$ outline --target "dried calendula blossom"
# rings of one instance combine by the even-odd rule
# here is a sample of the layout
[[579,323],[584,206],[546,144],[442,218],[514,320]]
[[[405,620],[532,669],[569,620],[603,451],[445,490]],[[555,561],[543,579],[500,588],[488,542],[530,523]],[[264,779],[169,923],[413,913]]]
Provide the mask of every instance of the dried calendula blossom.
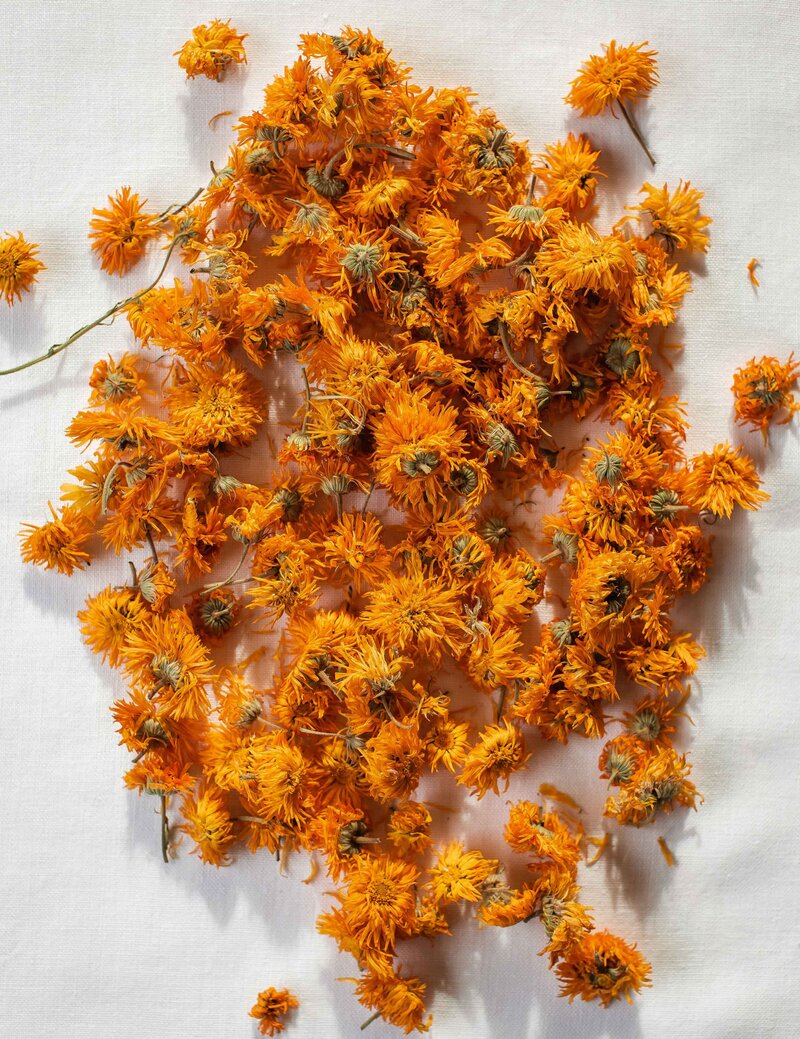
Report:
[[179,58],[179,65],[186,73],[188,80],[202,74],[212,80],[220,80],[229,65],[245,63],[247,59],[243,45],[244,40],[248,34],[240,34],[230,24],[230,19],[225,21],[215,19],[208,23],[197,26],[192,30],[191,37],[176,54]]
[[57,512],[50,503],[52,519],[39,526],[28,524],[24,525],[21,532],[21,553],[24,561],[42,566],[47,569],[57,569],[61,574],[71,575],[75,569],[82,569],[89,563],[90,557],[84,546],[94,532],[94,524],[78,507],[64,506]]
[[613,41],[603,46],[603,55],[591,55],[581,68],[577,76],[572,82],[570,93],[565,97],[566,102],[586,116],[600,115],[609,109],[613,112],[615,104],[621,113],[653,165],[655,161],[627,109],[625,104],[638,101],[649,94],[658,81],[658,75],[655,50],[647,50],[647,42],[622,46]]
[[562,994],[568,996],[570,1002],[577,996],[586,1001],[599,1000],[603,1006],[608,1006],[613,1000],[623,997],[631,1003],[631,994],[650,984],[650,966],[634,946],[605,931],[586,934],[581,941],[571,947],[556,967],[556,972],[562,984]]
[[26,241],[21,231],[15,234],[5,233],[0,239],[0,292],[8,306],[12,306],[16,298],[21,298],[23,292],[27,292],[36,280],[39,272],[45,269],[45,265],[37,257],[38,245]]
[[766,442],[770,424],[774,421],[780,424],[788,423],[796,411],[800,409],[800,404],[796,401],[792,390],[796,383],[800,366],[791,354],[786,362],[780,362],[777,358],[765,356],[758,359],[754,358],[745,365],[734,372],[732,390],[735,400],[736,421],[753,429],[760,429]]
[[[129,789],[158,798],[162,857],[180,843],[216,867],[247,851],[281,858],[303,853],[339,887],[316,926],[353,959],[355,993],[362,1006],[407,1033],[430,1029],[425,983],[401,967],[406,941],[448,936],[457,916],[470,912],[482,926],[532,926],[565,994],[609,1004],[649,984],[649,966],[633,945],[596,928],[578,874],[591,846],[608,844],[571,796],[540,780],[541,741],[556,754],[575,740],[603,740],[598,763],[608,827],[648,825],[662,813],[695,808],[701,801],[677,732],[703,646],[674,620],[675,605],[706,583],[712,558],[706,526],[765,500],[753,462],[723,442],[687,458],[687,407],[664,387],[662,346],[693,280],[672,254],[708,249],[708,223],[697,187],[644,185],[641,198],[605,232],[595,225],[594,199],[608,183],[599,149],[573,133],[535,153],[465,88],[424,87],[373,33],[345,25],[340,32],[304,35],[297,60],[267,84],[260,108],[239,118],[228,153],[189,200],[154,214],[126,187],[93,219],[92,242],[105,270],[122,274],[160,237],[163,260],[154,280],[16,371],[54,356],[122,312],[130,340],[92,366],[87,394],[66,434],[84,453],[48,523],[22,530],[22,558],[68,575],[88,564],[93,533],[119,572],[90,594],[78,616],[82,636],[129,687],[112,705],[114,728],[131,760],[123,778]],[[585,113],[626,112],[656,84],[655,51],[612,43],[585,65],[568,99]],[[439,830],[450,800],[503,796],[511,781],[519,791],[504,831],[510,862]],[[794,363],[764,358],[736,374],[737,415],[760,428],[793,412]],[[187,74],[217,77],[243,57],[241,33],[217,20],[199,28],[180,56]],[[295,999],[285,990],[267,989],[251,1012],[264,1034],[276,1034]],[[558,490],[539,531],[528,509]]]
[[298,1000],[286,989],[279,990],[271,987],[259,993],[256,1004],[250,1009],[250,1017],[257,1019],[259,1032],[263,1035],[273,1036],[284,1030],[285,1024],[282,1019],[292,1010],[299,1006]]
[[124,186],[113,196],[109,196],[109,209],[93,209],[93,217],[90,223],[91,231],[89,235],[93,251],[99,256],[102,269],[109,273],[123,275],[142,258],[147,242],[160,234],[156,215],[145,212],[137,194],[128,186]]
[[632,209],[650,217],[653,233],[662,238],[669,253],[678,250],[707,252],[709,239],[705,228],[712,222],[710,218],[700,212],[699,203],[703,196],[702,192],[681,181],[676,190],[671,193],[665,183],[660,189],[646,182],[640,192],[647,197]]

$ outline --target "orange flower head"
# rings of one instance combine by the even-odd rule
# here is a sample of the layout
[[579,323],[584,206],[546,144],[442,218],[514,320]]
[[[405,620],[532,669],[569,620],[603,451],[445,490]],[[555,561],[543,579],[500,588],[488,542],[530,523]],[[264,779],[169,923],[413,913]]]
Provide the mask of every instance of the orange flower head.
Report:
[[125,353],[117,362],[111,358],[102,359],[95,364],[89,382],[92,389],[91,403],[101,405],[107,402],[117,403],[139,397],[144,386],[144,381],[138,369],[136,356]]
[[109,197],[110,208],[104,209],[93,209],[93,218],[90,222],[91,231],[89,235],[94,252],[99,256],[102,269],[111,274],[123,275],[142,258],[147,240],[160,234],[157,216],[145,212],[137,194],[132,193],[130,186],[123,186],[117,194]]
[[407,801],[400,804],[392,811],[387,828],[387,837],[398,851],[403,855],[417,854],[427,849],[431,844],[430,828],[432,820],[430,813],[423,804],[413,801]]
[[161,711],[179,720],[185,718],[199,718],[208,710],[209,702],[206,687],[212,677],[212,663],[205,646],[194,632],[188,616],[183,610],[171,610],[163,616],[154,615],[151,620],[140,625],[129,632],[127,644],[122,651],[125,672],[152,698],[157,696]]
[[458,589],[448,586],[440,579],[424,570],[418,556],[414,555],[408,561],[405,575],[388,575],[382,586],[368,593],[368,602],[361,615],[366,626],[398,647],[401,652],[412,645],[419,652],[437,660],[443,651],[457,649],[463,627],[460,617],[460,605]]
[[533,171],[544,184],[547,191],[545,198],[549,203],[561,207],[569,213],[585,208],[593,199],[597,185],[597,178],[605,175],[596,167],[600,152],[594,151],[588,139],[583,134],[576,137],[570,132],[566,141],[547,146],[544,153],[538,157],[541,163]]
[[577,77],[571,82],[571,90],[564,100],[570,105],[580,111],[583,116],[599,115],[616,102],[635,101],[648,95],[658,81],[656,59],[657,51],[646,50],[647,42],[620,47],[614,40],[603,46],[604,54],[592,55],[582,66]]
[[194,851],[200,855],[202,861],[218,866],[226,864],[226,850],[235,840],[233,824],[224,799],[220,792],[212,788],[202,792],[198,796],[185,795],[183,799],[183,814],[185,822],[179,827],[190,836],[196,845]]
[[75,569],[83,569],[90,557],[84,546],[94,532],[94,523],[76,506],[64,506],[57,513],[50,503],[52,519],[42,525],[24,524],[20,532],[21,543],[21,554],[23,561],[42,566],[47,569],[57,569],[60,573],[71,575]]
[[246,56],[243,43],[248,34],[238,34],[235,28],[230,25],[230,20],[213,19],[210,23],[197,26],[192,30],[192,36],[175,55],[179,56],[179,65],[186,73],[188,80],[202,74],[210,79],[220,81],[228,65],[246,63]]
[[7,233],[0,239],[0,293],[4,298],[8,306],[12,306],[16,298],[21,298],[23,292],[28,291],[37,278],[37,274],[47,268],[37,258],[38,245],[27,242],[20,231],[15,234]]
[[528,801],[521,801],[510,805],[509,818],[505,828],[505,840],[513,850],[543,859],[550,860],[565,869],[573,869],[577,863],[580,856],[579,844],[557,814],[543,811],[538,805]]
[[775,419],[781,424],[788,423],[800,407],[791,391],[796,381],[800,366],[791,354],[786,362],[782,363],[773,357],[754,358],[747,364],[735,372],[732,388],[735,400],[736,422],[761,431],[766,442],[769,424]]
[[306,779],[308,775],[308,765],[300,749],[290,744],[282,734],[278,734],[272,744],[259,761],[256,769],[263,812],[267,817],[294,826],[306,822],[308,818]]
[[[376,800],[386,803],[398,798],[407,798],[413,793],[421,778],[425,763],[425,748],[416,729],[385,724],[376,735],[369,740],[363,752],[363,772],[371,794]],[[384,698],[378,702],[386,703]]]
[[326,565],[331,569],[334,580],[351,583],[358,592],[366,587],[378,585],[387,573],[390,558],[382,539],[383,525],[375,514],[345,513],[339,521],[331,527],[323,545]]
[[562,986],[560,994],[568,997],[571,1002],[578,994],[585,1002],[597,999],[606,1007],[615,1000],[623,997],[631,1004],[631,993],[640,991],[642,987],[650,985],[650,965],[634,946],[605,931],[586,934],[580,941],[570,947],[556,968]]
[[661,237],[668,251],[681,250],[707,252],[709,244],[709,236],[705,229],[712,223],[712,219],[700,212],[699,202],[704,197],[702,192],[691,187],[689,182],[680,181],[677,189],[671,193],[665,183],[660,189],[646,182],[640,192],[646,195],[645,200],[630,208],[650,217],[654,234]]
[[568,222],[563,225],[557,236],[547,241],[538,256],[537,268],[548,281],[553,291],[558,294],[588,291],[616,298],[621,297],[632,283],[636,270],[633,253],[628,243],[616,235],[600,236],[590,225]]
[[478,902],[483,896],[483,884],[497,871],[499,863],[495,860],[488,859],[479,851],[465,851],[462,843],[454,841],[450,843],[440,851],[436,861],[429,871],[431,878],[429,883],[433,896],[437,901],[445,904],[460,901]]
[[255,437],[266,416],[266,398],[260,382],[248,372],[231,361],[227,360],[215,367],[207,363],[175,368],[173,387],[164,396],[170,415],[186,446],[195,449],[242,446],[250,443]]
[[380,483],[390,489],[395,497],[412,505],[441,496],[454,468],[466,460],[463,450],[464,434],[458,428],[456,410],[422,395],[414,395],[399,391],[388,399],[375,432],[375,472]]
[[696,510],[709,512],[715,516],[730,518],[736,505],[752,512],[770,497],[760,489],[760,480],[751,459],[726,443],[722,443],[715,446],[710,453],[706,452],[694,457],[686,479],[685,500]]
[[424,1033],[429,1030],[432,1020],[431,1016],[425,1017],[425,1006],[423,1001],[426,985],[418,979],[413,977],[405,978],[393,972],[387,976],[366,973],[357,983],[356,992],[360,1003],[368,1008],[377,1010],[385,1021],[403,1030],[407,1034],[413,1031]]
[[524,767],[530,755],[526,755],[523,737],[515,727],[507,721],[500,725],[491,725],[480,732],[478,741],[468,754],[461,773],[458,778],[459,783],[469,787],[479,800],[490,790],[499,794],[498,783],[505,779],[507,788],[510,774]]
[[539,896],[536,888],[528,884],[523,885],[521,889],[510,889],[505,883],[501,872],[494,883],[490,880],[484,893],[484,900],[478,910],[478,916],[482,924],[489,926],[506,927],[529,921],[538,911]]
[[671,813],[677,805],[695,808],[697,801],[702,799],[693,783],[687,777],[691,770],[685,755],[679,755],[670,745],[654,748],[652,754],[646,756],[625,785],[620,788],[618,795],[607,800],[604,813],[624,825],[640,826],[651,821],[657,812]]
[[342,910],[348,919],[354,936],[363,947],[392,951],[398,934],[411,932],[414,926],[418,872],[414,865],[382,855],[358,858],[347,879],[347,889],[342,901]]
[[286,989],[279,990],[271,987],[258,994],[256,1005],[251,1008],[249,1015],[258,1021],[258,1028],[262,1035],[273,1036],[284,1030],[285,1025],[280,1019],[292,1010],[299,1006],[298,1000]]
[[573,880],[573,874],[556,869],[550,870],[543,874],[537,886],[541,919],[549,942],[539,955],[550,953],[551,966],[561,958],[594,927],[588,907],[577,902],[576,897],[580,890]]
[[128,587],[120,588],[108,587],[96,595],[87,599],[85,609],[78,613],[84,639],[91,649],[115,668],[121,663],[129,632],[147,620],[149,614],[139,591]]

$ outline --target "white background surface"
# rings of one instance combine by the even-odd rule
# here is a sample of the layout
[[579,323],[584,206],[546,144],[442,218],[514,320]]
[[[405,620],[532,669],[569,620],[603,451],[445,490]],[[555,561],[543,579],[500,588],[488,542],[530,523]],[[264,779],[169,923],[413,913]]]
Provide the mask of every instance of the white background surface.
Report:
[[[653,964],[654,986],[629,1007],[568,1006],[536,952],[543,942],[539,929],[484,930],[459,923],[454,939],[414,948],[408,960],[430,984],[434,1039],[618,1039],[795,1037],[800,1009],[798,974],[798,709],[800,448],[797,423],[774,434],[770,447],[732,427],[731,372],[754,354],[787,355],[800,347],[798,315],[800,36],[795,2],[475,2],[325,3],[2,0],[0,10],[3,161],[0,165],[0,230],[24,230],[48,265],[33,296],[0,315],[0,368],[39,352],[145,281],[142,267],[121,284],[99,272],[85,240],[90,210],[126,182],[160,208],[188,197],[226,153],[231,120],[206,121],[220,110],[248,111],[260,105],[262,86],[294,58],[298,33],[368,25],[414,68],[417,83],[471,86],[511,129],[538,149],[572,129],[584,129],[601,148],[615,207],[631,201],[649,171],[621,121],[576,119],[561,101],[580,62],[612,36],[624,43],[646,39],[660,52],[661,82],[640,118],[659,162],[656,183],[687,178],[706,191],[705,209],[713,216],[712,248],[677,330],[687,348],[672,383],[689,403],[691,451],[728,437],[751,448],[773,498],[760,513],[717,525],[713,579],[685,612],[710,654],[701,665],[692,710],[697,726],[681,733],[706,800],[697,815],[677,813],[658,829],[622,833],[615,855],[581,873],[599,924],[637,942]],[[184,847],[168,867],[161,864],[153,803],[125,792],[120,777],[129,758],[117,747],[108,708],[120,687],[82,644],[74,616],[87,594],[119,578],[117,561],[101,562],[71,579],[21,566],[16,534],[20,521],[40,521],[77,455],[62,432],[83,401],[92,361],[131,342],[127,327],[97,331],[54,361],[2,382],[0,561],[3,597],[0,823],[0,1028],[1,1039],[252,1039],[256,1026],[246,1015],[261,988],[288,986],[302,1001],[286,1039],[355,1037],[366,1014],[337,978],[355,968],[313,929],[328,884],[302,885],[308,862],[297,856],[283,879],[269,856],[243,856],[227,871],[205,867]],[[247,39],[248,65],[219,84],[185,80],[173,56],[195,23],[229,15]],[[541,781],[561,782],[598,816],[604,786],[595,776],[596,746],[535,748],[530,775],[516,778],[509,794],[534,796]],[[450,829],[476,834],[487,849],[497,846],[504,805],[488,801]],[[654,841],[662,831],[678,857],[678,868],[668,871]],[[752,256],[763,258],[760,292],[753,293],[744,267]],[[366,1034],[375,1039],[401,1034],[378,1021]]]

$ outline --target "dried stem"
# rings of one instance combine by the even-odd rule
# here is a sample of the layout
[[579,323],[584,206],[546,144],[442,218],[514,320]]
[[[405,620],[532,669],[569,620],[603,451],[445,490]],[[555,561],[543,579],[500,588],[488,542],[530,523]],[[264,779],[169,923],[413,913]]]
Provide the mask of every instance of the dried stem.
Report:
[[[175,216],[190,205],[201,195],[205,188],[201,187],[185,202],[179,205],[174,205],[169,206],[159,215],[158,220],[162,221],[169,216]],[[217,175],[215,169],[213,174]]]
[[305,365],[299,364],[304,384],[306,403],[306,407],[301,428],[301,433],[305,433],[310,416],[312,404],[311,390]]
[[168,853],[169,833],[169,824],[167,814],[167,797],[164,793],[160,795],[161,821],[161,842],[162,858],[165,863],[169,863]]
[[125,299],[116,303],[97,319],[83,326],[61,343],[52,345],[47,352],[19,365],[0,371],[0,376],[9,375],[24,370],[50,358],[65,350],[71,345],[90,331],[100,325],[107,319],[116,315],[120,310],[144,296],[156,286],[165,272],[170,258],[176,246],[187,239],[186,233],[180,233],[172,240],[161,268],[153,282],[144,289]]
[[361,511],[361,515],[363,518],[366,514],[368,505],[376,485],[376,480],[373,478],[367,491],[365,500],[362,507]]
[[498,323],[499,331],[499,336],[505,352],[509,360],[520,372],[533,379],[538,379],[536,373],[524,366],[516,359],[511,350],[508,337],[508,330],[505,322],[501,321]]
[[398,159],[412,161],[418,158],[414,152],[391,145],[379,142],[365,142],[352,145],[354,149],[360,149],[364,148],[371,149],[383,150]]
[[653,167],[656,167],[656,162],[645,141],[640,131],[625,107],[621,101],[617,99],[617,103],[624,118],[635,138],[647,156]]
[[504,685],[500,687],[496,715],[496,724],[499,725],[502,718],[507,692],[507,686]]
[[148,545],[152,554],[153,559],[155,563],[159,563],[159,558],[153,537],[151,528],[146,522],[144,525],[145,533]]
[[243,565],[249,553],[252,544],[248,542],[244,546],[242,554],[235,568],[229,576],[224,580],[202,587],[205,592],[213,591],[221,587],[231,584],[234,579]]

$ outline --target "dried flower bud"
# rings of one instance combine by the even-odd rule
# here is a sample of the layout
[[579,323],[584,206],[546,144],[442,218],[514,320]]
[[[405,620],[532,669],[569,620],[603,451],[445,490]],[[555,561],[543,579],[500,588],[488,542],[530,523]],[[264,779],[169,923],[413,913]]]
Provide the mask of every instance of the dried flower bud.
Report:
[[577,536],[560,530],[556,530],[552,538],[553,548],[561,554],[563,562],[573,566],[577,561],[577,556],[578,540]]
[[623,336],[617,336],[611,342],[604,356],[604,363],[607,368],[623,379],[631,375],[640,366],[640,354],[633,346],[631,340]]
[[607,453],[604,448],[603,456],[596,464],[594,470],[596,477],[598,481],[607,483],[614,489],[622,480],[622,476],[623,460],[619,455]]
[[375,244],[356,244],[349,245],[341,261],[342,265],[359,281],[372,281],[381,268],[383,253],[381,247]]
[[320,171],[315,166],[307,170],[305,175],[307,183],[322,196],[326,198],[337,198],[343,194],[347,189],[347,185],[346,181],[339,177],[332,174],[328,174],[324,169]]

